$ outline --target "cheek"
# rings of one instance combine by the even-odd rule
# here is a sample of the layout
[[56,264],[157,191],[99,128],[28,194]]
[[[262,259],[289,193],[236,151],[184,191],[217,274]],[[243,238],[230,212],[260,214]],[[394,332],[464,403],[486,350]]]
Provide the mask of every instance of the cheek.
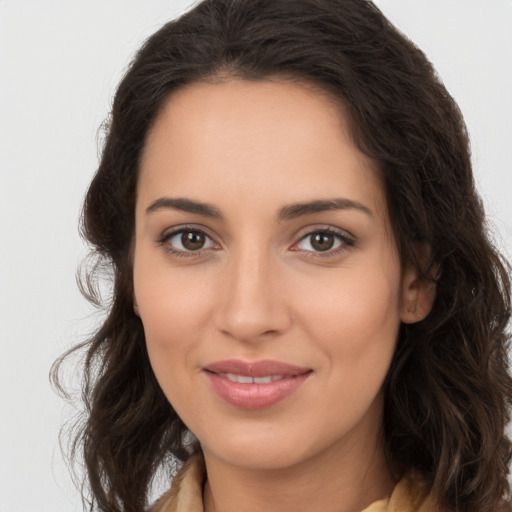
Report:
[[210,316],[214,296],[212,287],[207,280],[199,278],[192,269],[176,272],[170,267],[163,269],[154,265],[145,265],[142,254],[134,265],[134,291],[144,329],[149,357],[156,376],[165,393],[175,388],[173,383],[182,381],[183,377],[194,370],[194,354],[200,338],[200,333],[205,327]]
[[[353,392],[343,398],[349,401],[359,394],[359,399],[363,399],[363,394],[368,393],[368,399],[379,390],[386,375],[395,349],[400,321],[400,296],[398,282],[400,273],[393,271],[390,276],[376,266],[374,270],[358,272],[354,268],[338,277],[332,276],[326,283],[317,283],[317,288],[309,287],[301,292],[302,297],[301,304],[303,328],[308,335],[327,356],[333,377],[333,388],[346,388],[348,382]],[[316,289],[319,293],[311,293]]]
[[152,284],[151,280],[146,280],[143,285],[135,288],[140,314],[145,327],[148,338],[159,340],[164,343],[166,339],[178,341],[184,334],[193,335],[200,327],[204,316],[208,314],[211,304],[210,294],[207,286],[195,286],[186,280],[174,279],[170,276],[166,276],[165,279],[160,279]]
[[302,297],[300,301],[303,312],[302,316],[306,323],[310,324],[318,335],[330,338],[340,336],[350,345],[359,345],[359,341],[366,339],[370,340],[374,336],[386,338],[390,331],[396,331],[399,323],[400,313],[400,296],[397,282],[378,271],[370,270],[362,273],[350,272],[339,276],[333,275],[326,278],[324,283],[316,283],[316,286],[307,286],[299,292]]
[[379,418],[381,413],[377,405],[382,387],[390,366],[396,346],[399,324],[398,291],[389,286],[389,281],[381,274],[369,273],[331,286],[329,295],[320,307],[316,301],[310,301],[308,309],[310,313],[308,327],[309,338],[314,340],[328,358],[326,366],[329,375],[326,386],[325,397],[322,402],[325,416],[332,419],[334,432],[341,425],[349,426],[357,423],[371,411]]
[[201,322],[201,318],[210,307],[212,286],[211,280],[197,267],[193,266],[173,267],[168,260],[163,250],[155,254],[155,248],[143,243],[136,247],[134,262],[134,294],[148,339],[164,341],[173,337],[180,339],[184,331],[193,332]]

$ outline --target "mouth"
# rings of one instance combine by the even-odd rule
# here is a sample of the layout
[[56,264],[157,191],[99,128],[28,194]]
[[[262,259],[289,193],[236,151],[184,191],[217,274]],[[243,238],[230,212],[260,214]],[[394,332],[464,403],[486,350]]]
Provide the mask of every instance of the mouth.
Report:
[[268,360],[264,360],[252,362],[247,362],[234,359],[214,362],[203,369],[216,374],[223,374],[227,376],[232,375],[239,377],[261,378],[270,377],[282,378],[291,377],[303,374],[312,370],[306,367],[302,367],[278,361]]
[[283,375],[273,375],[262,377],[254,377],[243,375],[239,375],[231,373],[218,373],[218,377],[226,378],[232,382],[235,382],[241,384],[268,384],[287,377]]
[[222,399],[230,405],[241,409],[254,410],[268,408],[284,400],[297,391],[313,372],[310,368],[296,366],[276,361],[245,362],[240,360],[228,360],[214,363],[205,367],[204,371],[214,392]]

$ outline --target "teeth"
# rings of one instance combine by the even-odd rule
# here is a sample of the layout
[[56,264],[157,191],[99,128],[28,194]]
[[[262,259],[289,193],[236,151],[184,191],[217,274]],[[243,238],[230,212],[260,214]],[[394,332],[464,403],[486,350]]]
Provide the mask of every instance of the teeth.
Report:
[[228,373],[226,376],[231,381],[243,384],[248,384],[253,383],[253,378],[249,376],[245,376]]
[[272,382],[272,376],[268,376],[266,377],[254,377],[254,383],[262,384],[266,384]]
[[254,383],[261,384],[267,384],[283,378],[283,375],[277,375],[262,377],[252,377],[243,375],[239,375],[230,373],[219,373],[219,376],[226,378],[231,381],[236,383],[245,384],[250,384]]

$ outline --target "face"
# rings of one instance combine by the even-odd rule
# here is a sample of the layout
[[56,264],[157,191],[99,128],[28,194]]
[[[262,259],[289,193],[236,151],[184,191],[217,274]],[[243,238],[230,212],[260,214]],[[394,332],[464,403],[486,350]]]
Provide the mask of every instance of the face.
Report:
[[215,84],[194,84],[175,92],[165,105],[149,135],[142,160],[137,193],[134,262],[134,296],[137,312],[143,322],[152,368],[168,400],[201,443],[205,456],[253,468],[286,467],[325,453],[340,453],[378,438],[382,408],[381,389],[392,358],[400,322],[419,320],[421,296],[415,271],[401,268],[391,228],[385,197],[374,163],[362,154],[353,143],[343,111],[323,95],[298,84],[268,81],[250,82],[235,79]]

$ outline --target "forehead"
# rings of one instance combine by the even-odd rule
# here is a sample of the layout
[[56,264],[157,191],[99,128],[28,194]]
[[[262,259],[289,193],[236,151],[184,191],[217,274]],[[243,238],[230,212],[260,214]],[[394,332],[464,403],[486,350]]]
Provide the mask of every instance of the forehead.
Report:
[[351,135],[348,117],[343,107],[318,90],[302,84],[278,81],[249,81],[233,79],[216,83],[193,83],[173,93],[164,105],[148,135],[141,163],[138,197],[150,199],[157,195],[195,195],[197,199],[211,201],[211,195],[224,199],[229,191],[232,202],[240,195],[247,200],[278,204],[319,199],[342,195],[354,200],[370,202],[373,209],[386,211],[383,191],[376,163],[358,150]]

